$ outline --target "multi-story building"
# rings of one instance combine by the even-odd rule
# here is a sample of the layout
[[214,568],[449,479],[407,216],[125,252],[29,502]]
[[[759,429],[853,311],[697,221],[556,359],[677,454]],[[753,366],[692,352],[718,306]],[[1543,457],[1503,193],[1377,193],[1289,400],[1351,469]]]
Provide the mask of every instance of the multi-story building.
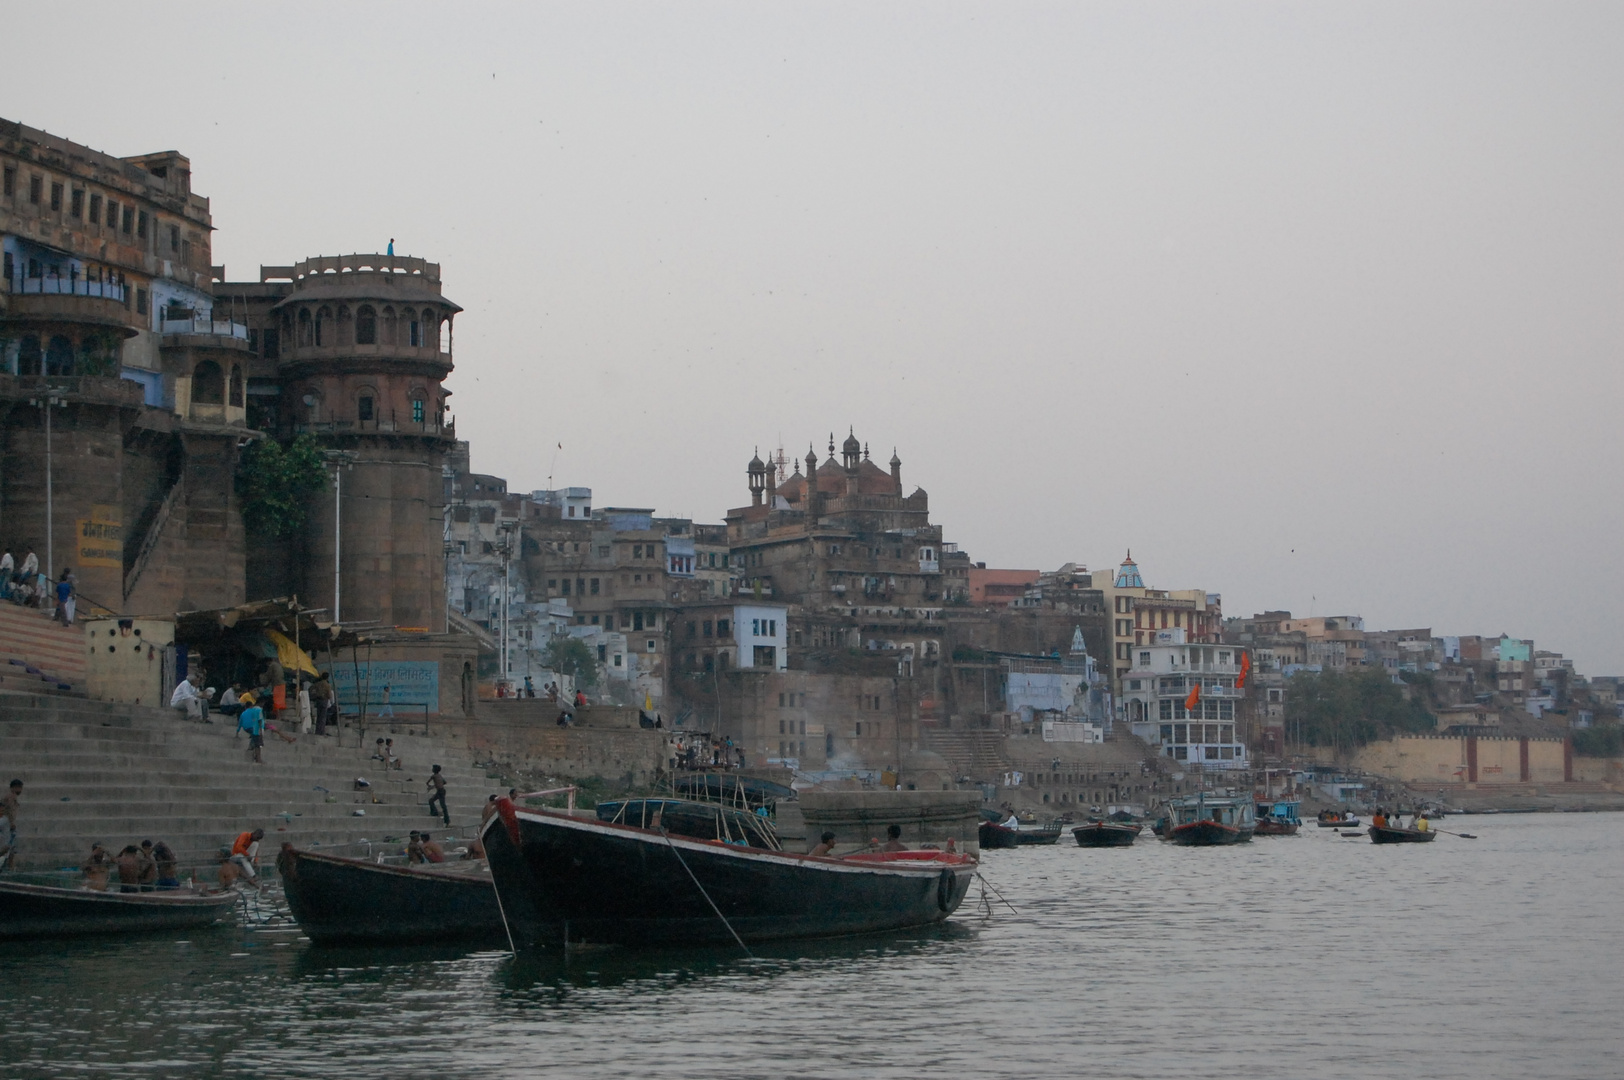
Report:
[[1307,650],[1307,664],[1326,671],[1365,666],[1365,634],[1362,617],[1357,616],[1313,616],[1291,619],[1282,623],[1282,633],[1303,633]]
[[1188,762],[1215,769],[1243,769],[1249,767],[1242,706],[1247,691],[1236,683],[1241,673],[1239,650],[1229,645],[1190,642],[1183,627],[1157,632],[1154,642],[1135,647],[1133,665],[1125,678],[1125,713],[1135,733],[1157,748],[1160,754],[1177,762]]
[[1114,679],[1114,687],[1120,699],[1123,692],[1123,680],[1134,663],[1134,651],[1163,629],[1183,629],[1189,640],[1215,643],[1221,639],[1223,627],[1220,595],[1202,590],[1159,590],[1146,588],[1138,564],[1132,559],[1130,550],[1115,575],[1093,574],[1093,587],[1102,593],[1111,627],[1111,669]]
[[214,301],[210,201],[192,191],[190,162],[175,151],[118,158],[20,124],[0,119],[0,457],[0,541],[18,552],[32,548],[51,576],[70,566],[78,576],[81,611],[167,611],[242,603],[245,596],[244,533],[232,482],[244,431],[245,379],[251,351],[241,313]]

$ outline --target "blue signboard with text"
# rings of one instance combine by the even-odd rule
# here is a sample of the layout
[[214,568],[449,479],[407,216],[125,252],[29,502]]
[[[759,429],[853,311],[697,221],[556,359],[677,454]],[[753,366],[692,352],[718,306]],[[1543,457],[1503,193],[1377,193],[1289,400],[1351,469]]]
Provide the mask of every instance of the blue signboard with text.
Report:
[[363,698],[367,704],[367,713],[375,715],[385,702],[384,688],[388,687],[388,703],[393,707],[406,706],[413,712],[439,712],[439,663],[430,661],[371,661],[358,664],[335,663],[332,669],[332,680],[340,707],[346,712],[356,712]]

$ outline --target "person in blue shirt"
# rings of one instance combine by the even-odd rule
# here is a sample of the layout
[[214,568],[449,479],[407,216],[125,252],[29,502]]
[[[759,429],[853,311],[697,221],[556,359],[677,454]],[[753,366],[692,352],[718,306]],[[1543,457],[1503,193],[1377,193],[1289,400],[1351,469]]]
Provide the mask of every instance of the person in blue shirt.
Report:
[[257,703],[244,709],[238,718],[238,729],[249,734],[249,747],[255,763],[263,763],[262,753],[265,722],[262,708]]
[[394,238],[390,238],[388,243],[387,254],[389,257],[393,257],[394,253]]

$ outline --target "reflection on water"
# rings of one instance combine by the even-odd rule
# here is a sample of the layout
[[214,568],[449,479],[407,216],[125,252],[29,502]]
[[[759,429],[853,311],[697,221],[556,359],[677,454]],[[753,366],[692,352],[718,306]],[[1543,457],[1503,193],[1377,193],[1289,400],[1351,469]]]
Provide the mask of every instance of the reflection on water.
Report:
[[1427,847],[1380,848],[1317,831],[1226,849],[1183,849],[1145,841],[1127,849],[1032,848],[988,854],[983,869],[1015,907],[984,916],[973,897],[950,924],[927,931],[850,940],[689,951],[557,950],[520,956],[458,949],[314,949],[272,904],[253,909],[249,924],[156,939],[0,944],[0,1062],[4,1076],[458,1077],[489,1070],[515,1075],[707,1077],[816,1076],[1385,1077],[1596,1077],[1616,1075],[1614,1007],[1624,987],[1616,959],[1624,953],[1617,898],[1624,883],[1624,814],[1472,818],[1478,842],[1445,836]]

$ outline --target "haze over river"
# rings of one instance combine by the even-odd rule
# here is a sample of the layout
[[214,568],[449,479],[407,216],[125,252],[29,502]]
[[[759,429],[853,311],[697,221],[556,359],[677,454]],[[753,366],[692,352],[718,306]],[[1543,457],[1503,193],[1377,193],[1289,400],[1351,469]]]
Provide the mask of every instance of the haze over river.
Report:
[[567,1075],[573,1077],[1065,1077],[1372,1078],[1616,1077],[1624,1073],[1617,1008],[1624,992],[1624,814],[1449,817],[1441,826],[1479,834],[1476,841],[1445,835],[1428,846],[1380,847],[1315,828],[1230,849],[1181,849],[1145,839],[1129,849],[1082,850],[1073,845],[988,853],[982,869],[1019,912],[997,905],[985,916],[978,888],[945,928],[853,941],[697,953],[600,951],[524,956],[456,951],[315,949],[275,915],[244,928],[126,941],[0,944],[0,1070],[6,1076],[341,1078]]

